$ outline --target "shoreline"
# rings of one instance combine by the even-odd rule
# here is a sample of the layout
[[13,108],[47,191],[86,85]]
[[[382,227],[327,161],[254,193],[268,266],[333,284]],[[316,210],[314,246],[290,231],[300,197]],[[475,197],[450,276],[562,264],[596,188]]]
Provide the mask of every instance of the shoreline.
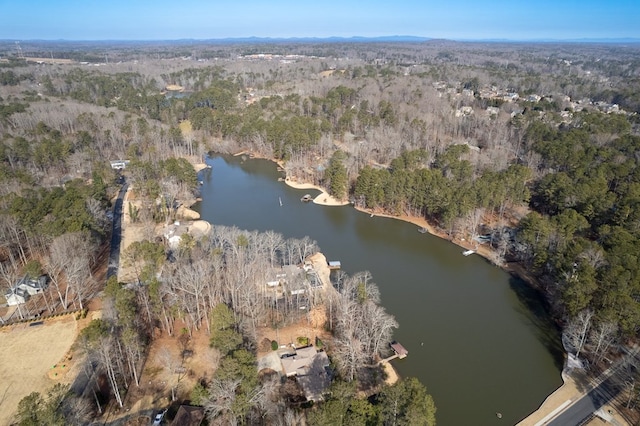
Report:
[[300,183],[289,178],[286,176],[284,181],[286,185],[292,188],[297,189],[313,189],[322,192],[311,201],[315,204],[326,206],[342,206],[350,204],[348,201],[341,201],[328,194],[328,192],[323,188],[319,186],[313,184],[305,183]]
[[197,173],[209,167],[207,164],[203,163],[192,163],[192,165]]
[[545,424],[558,414],[565,407],[570,404],[578,393],[576,381],[566,370],[566,365],[561,374],[562,384],[545,398],[537,409],[518,422],[515,426],[536,426]]
[[[486,245],[450,238],[444,231],[440,231],[423,217],[404,215],[397,216],[384,213],[377,213],[370,209],[353,206],[358,211],[372,216],[377,216],[404,221],[425,229],[430,234],[454,244],[466,250],[472,249],[477,254],[504,271],[521,279],[531,286],[538,289],[534,278],[518,265],[508,262],[501,264],[497,263],[492,255],[493,251]],[[560,407],[568,401],[572,401],[581,395],[576,383],[578,379],[572,375],[572,371],[566,369],[567,356],[565,352],[565,367],[561,372],[562,384],[548,395],[540,404],[537,409],[533,411],[517,423],[517,426],[526,426],[533,425],[537,426],[556,414]],[[285,176],[285,183],[289,186],[296,189],[314,189],[322,192],[312,201],[317,204],[329,206],[343,206],[351,203],[341,202],[330,197],[325,189],[314,184],[297,182]],[[385,368],[389,369],[392,380],[397,381],[400,377],[392,364],[386,363]],[[319,199],[324,194],[329,198],[329,203],[325,197],[322,203]],[[282,167],[281,162],[273,160],[278,166]]]
[[[320,194],[313,199],[313,203],[316,204],[326,206],[344,206],[350,204],[348,201],[341,201],[334,198],[323,188],[313,184],[296,182],[286,177],[284,181],[287,186],[296,189],[312,189],[320,191]],[[384,365],[384,369],[387,375],[385,382],[389,385],[392,385],[399,381],[401,378],[394,366],[387,361]],[[200,214],[192,210],[189,206],[183,208],[198,215],[198,219],[194,222],[200,223],[206,229],[205,233],[209,233],[213,225],[209,222],[203,219],[200,219]],[[196,173],[197,173],[209,167],[206,163],[197,163],[190,161]],[[268,159],[275,163],[280,167],[282,167],[281,163],[272,159]]]
[[[406,215],[393,215],[385,213],[377,213],[369,209],[353,206],[358,211],[366,214],[404,221],[425,229],[432,235],[450,242],[466,250],[472,249],[477,254],[509,274],[514,275],[523,280],[529,285],[536,287],[532,277],[524,271],[517,265],[513,266],[509,263],[497,264],[492,257],[493,250],[485,245],[474,243],[465,240],[451,239],[444,231],[440,231],[432,224],[422,217]],[[536,409],[521,420],[516,424],[524,426],[540,423],[539,419],[550,415],[560,406],[558,399],[566,398],[567,393],[572,399],[580,394],[576,386],[576,379],[568,371],[562,370],[561,375],[562,384],[545,398]],[[329,195],[325,188],[309,183],[299,182],[285,176],[284,183],[288,186],[295,189],[313,189],[321,192],[312,200],[316,204],[326,206],[343,206],[351,204],[347,201],[340,201]],[[262,158],[273,162],[283,169],[283,162],[270,158],[254,156],[251,158]],[[393,371],[392,377],[397,380],[400,376],[391,364],[387,363],[386,367]],[[198,172],[203,169],[196,169],[202,163],[194,164],[194,169]],[[247,154],[246,150],[240,154]],[[565,352],[565,365],[567,355]],[[206,163],[203,168],[207,168]]]

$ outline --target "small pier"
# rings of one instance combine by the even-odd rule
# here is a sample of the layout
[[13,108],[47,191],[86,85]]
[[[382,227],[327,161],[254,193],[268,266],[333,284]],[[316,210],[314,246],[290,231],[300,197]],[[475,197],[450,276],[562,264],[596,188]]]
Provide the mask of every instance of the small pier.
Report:
[[397,341],[394,341],[389,344],[394,352],[394,354],[378,362],[379,365],[387,363],[395,359],[403,359],[408,355],[408,351]]
[[330,270],[337,270],[341,268],[341,262],[339,261],[329,261],[328,264]]
[[398,342],[394,341],[390,343],[390,346],[400,360],[404,358],[408,355],[408,351]]

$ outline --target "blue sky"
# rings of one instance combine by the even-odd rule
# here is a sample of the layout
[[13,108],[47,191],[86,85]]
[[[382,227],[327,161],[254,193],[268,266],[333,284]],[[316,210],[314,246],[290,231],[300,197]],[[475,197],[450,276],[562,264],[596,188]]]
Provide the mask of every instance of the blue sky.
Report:
[[640,0],[494,0],[421,0],[362,0],[357,2],[352,0],[291,1],[287,0],[250,1],[235,0],[0,0],[0,39],[135,40],[203,39],[235,37],[301,37],[409,35],[453,39],[486,39],[499,38],[512,40],[640,37]]

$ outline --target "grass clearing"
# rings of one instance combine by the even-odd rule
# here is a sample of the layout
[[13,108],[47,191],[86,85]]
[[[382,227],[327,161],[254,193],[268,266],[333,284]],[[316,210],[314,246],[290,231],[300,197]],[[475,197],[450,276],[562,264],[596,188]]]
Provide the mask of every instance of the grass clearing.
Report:
[[[11,326],[0,329],[0,397],[0,424],[10,424],[20,400],[32,392],[45,393],[48,388],[59,382],[68,383],[74,378],[72,374],[67,374],[70,368],[67,355],[77,335],[77,325],[73,315],[68,315],[60,318],[45,320],[43,325],[31,327],[28,323]],[[51,370],[56,370],[54,375],[50,374]]]

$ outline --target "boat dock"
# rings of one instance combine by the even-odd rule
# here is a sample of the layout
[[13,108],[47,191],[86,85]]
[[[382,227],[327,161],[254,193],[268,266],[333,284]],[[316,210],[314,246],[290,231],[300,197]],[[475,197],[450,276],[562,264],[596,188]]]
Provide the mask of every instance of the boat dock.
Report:
[[330,270],[337,270],[341,268],[341,262],[339,261],[329,261],[328,264]]
[[391,348],[394,352],[394,354],[380,361],[378,364],[382,364],[387,363],[392,360],[397,358],[400,359],[404,359],[407,355],[408,357],[408,352],[399,342],[395,341],[394,341],[389,344]]
[[394,341],[389,344],[392,349],[396,354],[399,359],[403,359],[404,358],[408,355],[408,351],[398,342]]

